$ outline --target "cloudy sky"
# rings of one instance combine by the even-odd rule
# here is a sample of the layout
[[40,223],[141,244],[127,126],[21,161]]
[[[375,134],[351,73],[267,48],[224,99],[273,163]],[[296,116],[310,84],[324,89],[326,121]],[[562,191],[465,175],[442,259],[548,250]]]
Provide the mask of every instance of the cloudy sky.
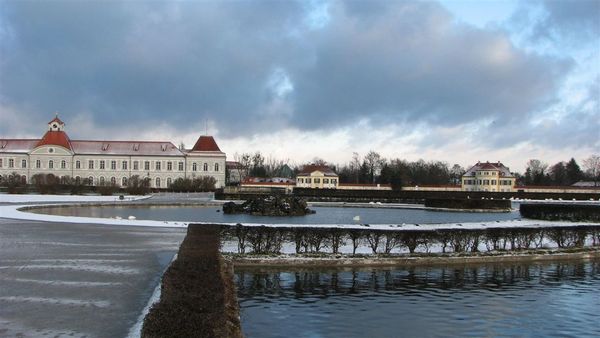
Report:
[[440,160],[467,166],[479,160],[503,161],[514,170],[522,171],[528,158],[538,158],[551,163],[573,157],[580,160],[600,150],[600,1],[325,1],[126,1],[0,1],[0,137],[40,137],[56,111],[65,122],[72,139],[133,139],[166,140],[191,146],[207,129],[230,158],[233,154],[260,150],[263,154],[300,163],[319,157],[336,164],[349,161],[354,151],[362,154],[374,149],[389,158]]

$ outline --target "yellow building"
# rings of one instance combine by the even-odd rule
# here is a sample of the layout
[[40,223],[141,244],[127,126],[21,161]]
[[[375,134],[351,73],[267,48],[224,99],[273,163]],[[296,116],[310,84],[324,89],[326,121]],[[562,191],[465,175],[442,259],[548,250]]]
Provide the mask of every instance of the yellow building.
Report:
[[326,189],[337,189],[339,182],[339,177],[330,167],[322,165],[306,165],[298,174],[296,178],[296,187],[301,188]]
[[515,191],[515,183],[516,179],[514,175],[510,172],[508,167],[504,166],[501,162],[493,163],[487,162],[483,163],[479,162],[469,169],[462,177],[462,191],[478,191],[501,192],[510,192]]

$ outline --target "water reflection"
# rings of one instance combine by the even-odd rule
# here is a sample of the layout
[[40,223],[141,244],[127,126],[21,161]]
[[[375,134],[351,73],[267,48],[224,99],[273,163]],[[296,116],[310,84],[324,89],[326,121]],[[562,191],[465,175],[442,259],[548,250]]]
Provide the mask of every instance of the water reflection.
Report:
[[[336,336],[353,337],[376,336],[396,336],[401,328],[406,335],[445,336],[449,335],[485,336],[505,335],[512,330],[518,336],[551,336],[561,334],[580,336],[600,334],[597,324],[597,314],[600,309],[600,298],[597,294],[600,284],[600,260],[528,265],[524,264],[448,267],[412,267],[399,269],[275,270],[236,269],[236,281],[242,312],[242,326],[247,337],[268,337],[285,336],[285,332],[294,332],[294,336],[307,337]],[[273,324],[277,318],[284,320]],[[574,320],[578,326],[571,325]]]

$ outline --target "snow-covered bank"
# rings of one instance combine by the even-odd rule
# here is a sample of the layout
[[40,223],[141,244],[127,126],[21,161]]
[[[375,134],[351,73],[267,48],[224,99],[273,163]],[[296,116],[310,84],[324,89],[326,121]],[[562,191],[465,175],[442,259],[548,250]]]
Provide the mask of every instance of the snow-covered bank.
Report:
[[[548,221],[525,219],[504,221],[426,224],[408,224],[404,223],[398,224],[276,224],[254,223],[243,223],[244,226],[257,226],[280,227],[290,228],[291,227],[305,227],[359,229],[374,229],[395,231],[400,230],[421,230],[464,229],[469,230],[495,228],[511,228],[516,227],[525,228],[537,228],[557,226],[599,226],[599,223],[583,222]],[[215,224],[214,222],[182,221],[164,221],[129,219],[101,218],[85,217],[63,216],[29,213],[27,209],[48,206],[46,205],[6,205],[0,207],[0,218],[6,218],[31,221],[56,222],[63,223],[103,224],[108,225],[142,226],[151,227],[175,227],[179,228],[186,227],[189,223],[200,224]],[[233,226],[238,223],[218,223],[220,224]]]
[[129,219],[117,219],[101,218],[85,217],[63,216],[30,213],[26,211],[28,209],[38,207],[50,206],[50,204],[42,204],[38,205],[10,205],[0,206],[0,218],[14,219],[28,221],[56,222],[61,223],[95,224],[114,225],[158,227],[187,227],[188,223],[186,222],[175,222]]
[[131,201],[148,199],[152,197],[152,195],[140,196],[124,196],[122,201],[119,196],[110,196],[88,195],[52,195],[30,194],[26,194],[22,195],[18,194],[0,194],[0,203],[64,203],[75,202],[79,203],[86,202],[108,202]]

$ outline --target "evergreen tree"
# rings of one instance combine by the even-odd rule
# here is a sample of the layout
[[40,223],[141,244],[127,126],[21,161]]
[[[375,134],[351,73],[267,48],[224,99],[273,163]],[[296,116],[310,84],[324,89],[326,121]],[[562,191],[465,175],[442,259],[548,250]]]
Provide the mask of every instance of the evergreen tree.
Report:
[[571,185],[581,180],[583,176],[583,172],[581,171],[580,167],[577,163],[574,158],[570,158],[572,159],[566,164],[566,171],[567,185]]

